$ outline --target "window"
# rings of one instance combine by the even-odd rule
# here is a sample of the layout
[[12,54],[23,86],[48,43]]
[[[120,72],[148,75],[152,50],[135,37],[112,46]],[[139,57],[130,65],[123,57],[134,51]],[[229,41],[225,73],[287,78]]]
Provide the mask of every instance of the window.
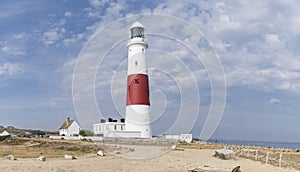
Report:
[[143,47],[142,50],[143,54],[145,51]]
[[139,79],[134,79],[134,83],[137,84],[139,83]]
[[114,125],[114,130],[117,130],[117,125]]
[[139,65],[138,64],[138,61],[135,61],[135,66]]

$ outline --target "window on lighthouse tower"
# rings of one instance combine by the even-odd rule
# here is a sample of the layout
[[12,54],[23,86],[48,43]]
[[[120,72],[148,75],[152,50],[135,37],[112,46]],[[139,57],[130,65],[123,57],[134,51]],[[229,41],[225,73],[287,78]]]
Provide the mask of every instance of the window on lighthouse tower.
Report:
[[138,61],[135,61],[135,66],[139,65],[138,64]]

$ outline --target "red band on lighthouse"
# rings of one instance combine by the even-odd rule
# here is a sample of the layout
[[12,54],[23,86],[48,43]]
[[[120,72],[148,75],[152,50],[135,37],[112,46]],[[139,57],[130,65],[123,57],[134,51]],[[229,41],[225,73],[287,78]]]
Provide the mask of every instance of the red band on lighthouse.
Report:
[[144,74],[132,74],[128,76],[127,81],[127,96],[126,105],[150,105],[149,97],[149,93],[148,76]]

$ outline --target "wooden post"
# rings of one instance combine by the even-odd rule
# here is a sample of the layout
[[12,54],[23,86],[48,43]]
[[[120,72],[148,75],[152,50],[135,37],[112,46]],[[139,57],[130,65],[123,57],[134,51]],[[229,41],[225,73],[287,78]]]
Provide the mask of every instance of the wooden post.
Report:
[[247,157],[251,156],[249,154],[249,149],[247,149]]
[[256,150],[255,160],[258,160],[258,150]]
[[269,152],[267,152],[266,157],[266,164],[268,164],[269,158]]
[[282,154],[280,154],[279,157],[279,167],[283,166],[282,165]]

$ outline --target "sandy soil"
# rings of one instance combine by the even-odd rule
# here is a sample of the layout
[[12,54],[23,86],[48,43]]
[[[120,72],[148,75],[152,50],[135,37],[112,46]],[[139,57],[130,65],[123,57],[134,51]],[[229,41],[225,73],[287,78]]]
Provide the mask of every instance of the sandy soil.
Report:
[[[259,162],[241,158],[238,158],[234,160],[223,160],[213,157],[214,150],[206,150],[186,149],[183,151],[178,151],[174,150],[170,151],[166,151],[160,147],[154,150],[159,151],[165,151],[163,154],[157,157],[149,159],[131,159],[109,155],[103,157],[99,157],[92,155],[86,155],[78,157],[76,160],[68,160],[61,158],[49,158],[44,162],[31,158],[24,159],[20,158],[14,161],[0,160],[0,171],[5,172],[38,172],[42,171],[61,172],[108,172],[114,171],[118,172],[146,171],[159,171],[164,172],[168,171],[177,172],[186,171],[193,168],[207,166],[220,169],[225,169],[225,171],[229,171],[240,164],[242,172],[297,172],[293,170],[275,167],[271,165],[263,164]],[[140,155],[142,150],[146,150],[145,154],[150,152],[153,154],[146,145],[144,148],[134,148],[139,151],[128,152],[128,157],[136,157]],[[125,152],[123,156],[127,156]],[[136,156],[134,154],[136,152]]]

